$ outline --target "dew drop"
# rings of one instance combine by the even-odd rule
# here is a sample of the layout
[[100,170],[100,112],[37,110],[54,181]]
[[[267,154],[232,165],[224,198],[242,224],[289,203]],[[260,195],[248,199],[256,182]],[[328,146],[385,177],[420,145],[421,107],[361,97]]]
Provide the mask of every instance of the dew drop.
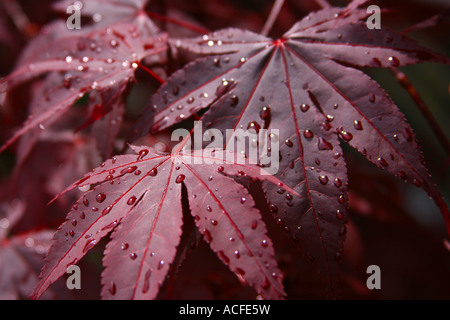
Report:
[[164,260],[160,260],[157,266],[157,269],[160,270],[164,267],[165,263],[165,261]]
[[140,151],[138,156],[137,160],[141,160],[146,156],[148,155],[149,151],[150,150],[144,149]]
[[106,195],[103,193],[99,193],[96,197],[96,201],[99,203],[101,203],[106,199]]
[[150,176],[156,176],[158,173],[157,168],[153,168],[153,170],[152,168],[148,174]]
[[304,131],[304,137],[307,138],[312,138],[314,135],[312,131],[308,129]]
[[270,115],[270,111],[271,111],[270,107],[265,106],[261,109],[260,114],[260,118],[264,120],[265,119]]
[[116,293],[116,286],[114,282],[111,282],[110,286],[108,290],[109,291],[111,295],[115,295]]
[[121,250],[125,251],[126,250],[129,248],[129,244],[127,243],[122,243],[121,248]]
[[243,196],[240,200],[240,203],[243,204],[246,202],[246,198],[244,197]]
[[136,198],[137,197],[133,196],[128,199],[127,204],[131,206],[132,205],[136,202]]
[[387,161],[382,157],[379,157],[377,160],[380,165],[384,167],[387,167],[388,165]]
[[420,187],[422,183],[421,182],[421,181],[415,178],[414,178],[412,183],[416,186],[419,187]]
[[345,201],[345,197],[342,195],[341,194],[338,198],[338,202],[341,204],[343,204]]
[[407,141],[412,141],[412,134],[410,129],[409,128],[405,128],[403,132],[403,135]]
[[354,123],[354,128],[357,130],[363,130],[363,127],[361,121],[355,120]]
[[87,241],[83,249],[83,253],[85,253],[94,247],[96,244],[97,243],[96,240],[89,240],[91,241]]
[[152,272],[150,269],[145,273],[144,278],[144,283],[142,289],[142,293],[145,294],[149,291],[150,287],[150,277]]
[[185,179],[185,175],[181,174],[182,175],[178,175],[175,181],[178,185],[179,184],[182,183]]
[[231,101],[231,106],[236,106],[239,102],[239,97],[235,95],[234,95],[230,97]]
[[336,215],[337,219],[342,220],[344,217],[344,215],[341,210],[337,210],[336,213]]
[[394,56],[392,56],[388,58],[389,64],[394,67],[398,67],[400,64],[400,63],[399,59]]
[[343,140],[348,142],[349,141],[353,139],[353,135],[349,132],[342,130],[339,133],[339,134]]
[[290,139],[286,139],[285,142],[286,146],[291,147],[293,147],[294,144],[293,143]]
[[324,175],[320,175],[319,178],[319,180],[322,185],[326,185],[329,181],[329,178],[328,177]]
[[248,128],[247,126],[247,130],[252,130],[257,133],[259,133],[260,128],[261,128],[259,124],[258,123],[253,121],[254,122],[249,123]]
[[339,178],[335,178],[334,182],[335,186],[339,188],[340,187],[342,186],[342,182]]
[[301,111],[304,112],[308,111],[310,108],[310,106],[306,104],[302,104],[300,107]]
[[323,151],[324,150],[333,150],[333,145],[326,140],[322,138],[319,138],[318,145],[319,150]]
[[264,239],[263,241],[262,239],[261,245],[264,247],[268,247],[268,241]]
[[104,216],[108,214],[109,214],[112,209],[112,206],[109,206],[105,208],[102,213],[102,216]]
[[137,258],[137,254],[135,253],[131,253],[130,255],[130,259],[133,260],[135,260]]

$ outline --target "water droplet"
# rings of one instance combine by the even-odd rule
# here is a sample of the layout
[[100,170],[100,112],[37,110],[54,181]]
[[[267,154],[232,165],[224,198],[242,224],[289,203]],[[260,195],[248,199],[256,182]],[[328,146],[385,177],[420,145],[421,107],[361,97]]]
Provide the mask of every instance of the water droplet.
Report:
[[213,226],[217,226],[218,223],[217,220],[211,219],[211,223]]
[[218,255],[220,259],[221,258],[226,264],[228,264],[230,260],[229,259],[224,253],[223,251],[218,251]]
[[268,247],[268,241],[264,239],[263,241],[262,239],[261,245],[264,247]]
[[109,214],[113,207],[111,206],[109,206],[105,208],[102,213],[102,216],[106,216],[105,215]]
[[322,138],[319,138],[318,145],[319,150],[333,150],[333,145],[326,140]]
[[131,253],[130,255],[130,259],[133,260],[135,260],[137,258],[137,254],[135,253]]
[[103,193],[99,193],[96,197],[96,201],[99,203],[101,203],[106,199],[106,195]]
[[274,213],[278,211],[278,207],[276,205],[272,204],[270,206],[270,210],[273,214]]
[[158,168],[154,168],[147,174],[150,176],[156,176],[158,172],[157,169]]
[[259,133],[260,128],[261,128],[259,124],[258,123],[253,121],[254,122],[249,123],[248,128],[247,126],[247,130],[252,130],[257,133]]
[[304,112],[308,111],[310,108],[310,106],[306,104],[302,104],[300,107],[301,111]]
[[412,134],[410,129],[409,128],[405,128],[403,131],[403,135],[407,141],[412,141]]
[[109,291],[111,295],[115,295],[116,293],[116,286],[114,282],[111,282],[110,286],[108,290]]
[[165,263],[165,261],[164,260],[160,260],[157,266],[157,269],[160,270],[164,267]]
[[217,170],[220,172],[223,172],[224,171],[224,167],[223,166],[219,166]]
[[286,139],[285,142],[286,146],[291,147],[293,147],[294,144],[293,143],[290,139]]
[[150,269],[145,273],[144,278],[144,283],[142,289],[142,293],[145,294],[149,291],[150,287],[150,279],[152,272]]
[[339,188],[340,187],[342,186],[342,182],[339,178],[335,178],[334,182],[335,186]]
[[357,130],[363,130],[363,127],[361,121],[355,120],[354,123],[354,128]]
[[257,220],[254,220],[252,223],[251,227],[252,229],[256,229],[258,223]]
[[121,170],[120,174],[126,174],[133,173],[137,168],[137,166],[132,166],[127,168],[126,168],[122,170]]
[[344,215],[341,210],[337,210],[336,213],[336,215],[337,219],[342,220],[344,217]]
[[379,164],[385,167],[389,166],[388,165],[387,161],[382,157],[379,157],[377,160]]
[[244,197],[243,196],[240,200],[240,203],[243,204],[246,202],[246,198]]
[[347,131],[341,130],[339,133],[340,136],[343,140],[348,142],[349,141],[353,139],[353,135],[349,132]]
[[75,226],[77,225],[77,220],[75,219],[72,220],[72,225]]
[[407,176],[405,172],[404,171],[400,171],[398,174],[398,175],[402,180],[406,180],[407,178]]
[[140,151],[138,156],[137,160],[141,160],[146,156],[148,155],[149,151],[150,150],[144,149]]
[[394,67],[398,67],[400,64],[400,63],[399,59],[394,56],[392,56],[388,58],[389,64]]
[[324,122],[323,121],[322,126],[326,131],[329,131],[332,127],[332,125],[328,122]]
[[175,181],[177,184],[182,183],[185,179],[185,175],[181,174],[182,175],[178,175]]
[[307,138],[312,138],[314,135],[312,131],[308,129],[304,131],[304,137]]
[[85,253],[91,249],[96,245],[97,241],[95,240],[89,240],[91,241],[87,241],[83,249],[83,253]]
[[266,278],[263,284],[262,283],[262,287],[265,291],[266,290],[270,288],[270,283],[268,279]]
[[376,100],[376,96],[373,94],[372,93],[369,97],[369,101],[372,103],[374,103]]
[[80,219],[85,219],[85,214],[86,213],[82,212],[80,214]]
[[122,243],[121,248],[121,250],[125,251],[126,250],[129,248],[129,244],[127,243]]
[[338,198],[338,202],[341,204],[343,204],[345,201],[345,197],[342,195],[341,194]]
[[260,118],[264,120],[265,119],[270,115],[270,111],[271,111],[270,107],[265,106],[261,109],[260,114]]
[[236,106],[239,102],[239,97],[235,95],[234,95],[230,97],[231,101],[231,106]]
[[420,187],[422,183],[421,182],[421,181],[415,178],[414,178],[412,183],[416,186],[419,187]]
[[335,117],[331,115],[327,115],[326,118],[328,122],[332,122],[333,121]]
[[234,251],[234,255],[238,260],[240,258],[240,254],[238,250],[236,250]]
[[208,212],[212,212],[212,208],[208,205],[206,208],[206,209]]
[[319,180],[322,185],[326,185],[329,181],[329,178],[328,177],[324,175],[320,175],[319,178]]
[[133,196],[128,199],[127,204],[131,206],[132,205],[136,202],[136,198],[137,197]]

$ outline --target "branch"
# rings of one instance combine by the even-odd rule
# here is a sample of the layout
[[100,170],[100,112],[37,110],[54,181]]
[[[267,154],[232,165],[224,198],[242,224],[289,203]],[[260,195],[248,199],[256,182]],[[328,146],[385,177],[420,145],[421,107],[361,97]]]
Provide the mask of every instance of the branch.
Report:
[[269,33],[278,17],[281,10],[284,4],[285,0],[276,0],[275,4],[273,6],[269,16],[261,32],[262,35],[267,36]]
[[421,97],[407,76],[401,71],[395,68],[391,68],[396,77],[399,82],[405,89],[416,104],[428,123],[444,149],[447,155],[450,155],[450,143],[445,134],[442,130],[439,124],[436,120],[426,104]]
[[316,3],[323,9],[329,8],[332,6],[327,2],[329,1],[323,0],[315,0]]

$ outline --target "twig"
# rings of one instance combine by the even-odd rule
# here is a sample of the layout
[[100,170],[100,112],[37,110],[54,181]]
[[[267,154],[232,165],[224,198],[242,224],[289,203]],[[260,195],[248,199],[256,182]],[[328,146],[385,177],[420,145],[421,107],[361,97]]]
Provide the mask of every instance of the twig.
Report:
[[327,2],[329,1],[323,0],[315,0],[315,1],[320,7],[324,9],[329,8],[332,6]]
[[2,4],[5,10],[10,17],[16,27],[26,38],[30,38],[34,36],[36,30],[35,29],[30,21],[27,16],[22,9],[21,5],[17,2],[13,1],[3,1]]
[[284,4],[285,0],[276,0],[275,4],[273,6],[269,16],[261,32],[262,35],[267,36],[272,28],[274,24],[277,19],[280,12]]
[[154,12],[147,11],[147,15],[151,18],[165,22],[174,24],[190,30],[200,34],[206,34],[210,33],[210,30],[197,26],[187,22],[182,21],[161,15]]
[[421,97],[407,76],[403,72],[395,68],[390,69],[393,71],[396,77],[399,82],[405,89],[416,104],[428,123],[444,149],[447,155],[450,155],[450,143],[445,134],[442,130],[440,126],[426,104]]

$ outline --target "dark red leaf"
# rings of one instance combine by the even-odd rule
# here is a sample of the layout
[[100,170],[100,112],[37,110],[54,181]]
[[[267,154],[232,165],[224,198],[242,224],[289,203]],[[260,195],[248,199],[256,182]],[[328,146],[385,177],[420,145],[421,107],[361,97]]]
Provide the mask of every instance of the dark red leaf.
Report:
[[[172,155],[159,155],[145,147],[133,147],[136,154],[115,157],[76,183],[70,188],[87,186],[92,189],[76,204],[55,236],[55,241],[47,258],[48,262],[42,272],[42,279],[35,291],[34,297],[39,297],[49,285],[62,275],[68,266],[76,263],[105,236],[113,230],[112,239],[105,252],[104,263],[106,267],[102,278],[104,298],[125,299],[154,299],[174,259],[181,234],[182,219],[181,198],[182,183],[186,186],[191,213],[198,229],[211,248],[226,265],[250,284],[264,297],[270,299],[282,298],[284,293],[271,242],[267,236],[265,227],[250,195],[243,186],[233,181],[232,177],[243,171],[250,177],[278,184],[278,180],[269,175],[262,175],[259,167],[232,162],[224,161],[225,153],[219,150],[215,150],[215,155],[207,158],[217,163],[223,162],[219,171],[218,164],[204,164],[205,156],[198,152]],[[293,189],[286,188],[287,192],[299,196]],[[71,220],[77,220],[76,226],[72,225]],[[195,164],[194,159],[203,163]]]

